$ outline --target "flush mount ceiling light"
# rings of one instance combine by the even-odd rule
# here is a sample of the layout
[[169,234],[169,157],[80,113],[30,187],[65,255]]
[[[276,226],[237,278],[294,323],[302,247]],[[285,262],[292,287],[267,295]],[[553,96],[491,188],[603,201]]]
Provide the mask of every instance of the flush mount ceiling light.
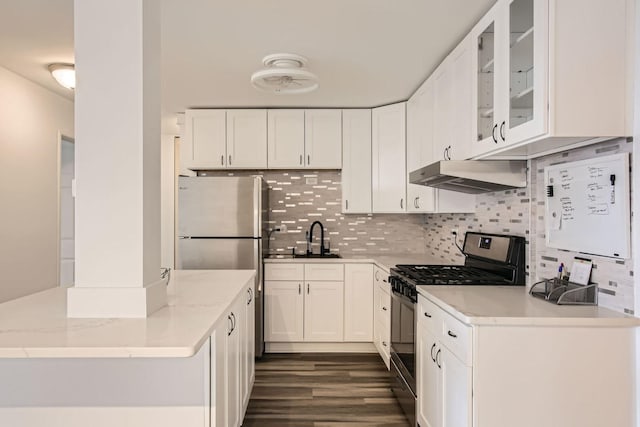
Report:
[[252,74],[251,79],[253,86],[262,91],[279,94],[300,94],[310,92],[318,88],[318,77],[314,74],[304,68],[307,62],[306,58],[299,55],[282,53],[269,55],[263,58],[263,63],[266,68]]
[[75,89],[75,69],[73,64],[54,63],[48,66],[48,68],[52,75],[55,80],[62,86],[68,89]]

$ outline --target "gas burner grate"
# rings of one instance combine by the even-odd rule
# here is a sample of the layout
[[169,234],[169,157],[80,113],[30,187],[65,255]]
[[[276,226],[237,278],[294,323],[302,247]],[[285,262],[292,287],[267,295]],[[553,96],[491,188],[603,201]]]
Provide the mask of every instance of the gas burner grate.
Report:
[[397,265],[395,268],[415,285],[489,285],[510,284],[505,278],[481,269],[466,266],[444,265]]

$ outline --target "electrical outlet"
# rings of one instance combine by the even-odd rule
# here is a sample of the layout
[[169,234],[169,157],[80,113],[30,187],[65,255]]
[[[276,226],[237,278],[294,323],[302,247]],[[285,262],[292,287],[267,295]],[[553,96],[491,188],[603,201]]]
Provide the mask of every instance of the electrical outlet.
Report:
[[453,228],[452,230],[451,228],[451,234],[455,236],[459,235],[458,234],[458,230],[457,228]]
[[285,224],[281,224],[279,227],[280,230],[278,231],[283,232],[287,232],[287,225]]

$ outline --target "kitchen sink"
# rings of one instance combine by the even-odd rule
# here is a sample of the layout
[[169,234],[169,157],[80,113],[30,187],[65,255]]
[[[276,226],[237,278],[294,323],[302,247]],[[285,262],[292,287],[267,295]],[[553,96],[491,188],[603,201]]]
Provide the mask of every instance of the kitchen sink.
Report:
[[315,258],[313,259],[322,258],[341,258],[341,255],[336,253],[327,253],[325,254],[313,253],[311,254],[296,254],[295,253],[294,258]]

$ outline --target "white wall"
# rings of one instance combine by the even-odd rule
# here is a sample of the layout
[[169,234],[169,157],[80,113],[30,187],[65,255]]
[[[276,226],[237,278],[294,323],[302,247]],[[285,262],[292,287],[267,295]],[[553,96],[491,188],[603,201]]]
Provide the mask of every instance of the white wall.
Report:
[[58,281],[58,189],[58,132],[73,138],[74,116],[74,106],[72,102],[5,69],[0,67],[0,269],[0,302],[12,299],[56,286]]

